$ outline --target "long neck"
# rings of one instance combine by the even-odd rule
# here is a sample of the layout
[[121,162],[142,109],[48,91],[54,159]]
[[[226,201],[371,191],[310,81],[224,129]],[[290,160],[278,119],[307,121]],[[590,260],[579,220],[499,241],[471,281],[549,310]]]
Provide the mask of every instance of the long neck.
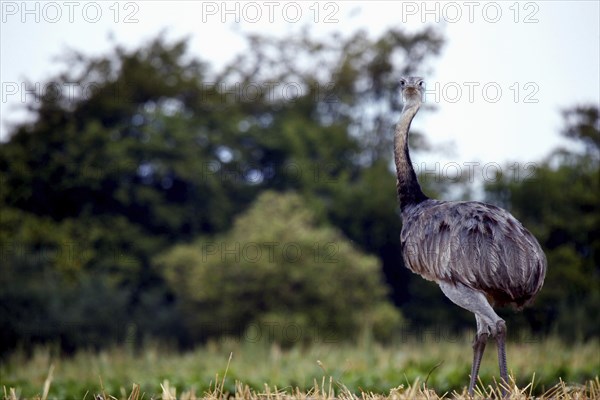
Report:
[[412,105],[403,107],[400,119],[395,129],[394,144],[394,154],[397,176],[397,192],[401,210],[403,210],[406,206],[420,203],[428,198],[422,191],[418,181],[410,159],[408,143],[408,133],[412,120],[419,109],[419,105]]

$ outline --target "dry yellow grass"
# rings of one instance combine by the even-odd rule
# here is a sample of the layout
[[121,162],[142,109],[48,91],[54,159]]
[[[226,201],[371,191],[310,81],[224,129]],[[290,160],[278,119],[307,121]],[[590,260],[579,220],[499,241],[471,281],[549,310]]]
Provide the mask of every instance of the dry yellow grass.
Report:
[[[562,381],[543,395],[538,397],[532,396],[529,391],[529,386],[523,389],[519,389],[513,385],[506,397],[502,396],[500,389],[491,387],[484,388],[480,386],[473,397],[469,396],[465,390],[461,393],[456,392],[439,394],[418,381],[410,385],[402,385],[391,390],[386,394],[381,394],[369,392],[353,393],[340,383],[334,383],[332,378],[324,379],[320,383],[315,381],[313,389],[308,392],[303,392],[298,389],[287,389],[269,388],[266,384],[263,391],[251,390],[248,386],[238,382],[235,393],[227,393],[223,394],[218,385],[211,391],[199,396],[192,392],[184,392],[178,398],[174,388],[169,387],[168,382],[162,385],[164,390],[162,396],[162,400],[197,400],[201,399],[218,400],[228,399],[243,400],[291,400],[295,399],[326,400],[395,400],[426,399],[430,400],[441,399],[504,399],[515,400],[572,399],[582,400],[593,399],[600,399],[600,382],[598,378],[590,381],[585,385],[574,387],[567,385]],[[126,400],[141,400],[135,385],[132,391],[137,397],[130,397]]]

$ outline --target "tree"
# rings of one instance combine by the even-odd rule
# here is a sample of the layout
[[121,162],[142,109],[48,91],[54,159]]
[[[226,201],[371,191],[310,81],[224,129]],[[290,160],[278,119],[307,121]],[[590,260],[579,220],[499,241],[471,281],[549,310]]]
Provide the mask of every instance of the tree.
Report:
[[386,292],[377,258],[361,253],[337,230],[329,226],[319,226],[315,215],[300,196],[292,193],[283,194],[267,191],[262,193],[248,210],[237,218],[230,232],[214,237],[201,239],[190,245],[179,245],[157,258],[157,264],[177,298],[191,337],[196,338],[242,333],[252,324],[273,335],[272,339],[287,344],[302,341],[356,338],[366,324],[377,333],[387,332],[388,337],[400,321],[400,315],[385,299]]
[[[68,348],[93,341],[98,345],[123,339],[126,324],[134,324],[139,335],[172,337],[183,317],[173,309],[176,294],[151,265],[154,257],[176,244],[183,244],[229,231],[234,216],[244,212],[263,190],[294,191],[300,194],[321,224],[330,220],[362,249],[383,256],[384,271],[401,270],[399,248],[389,245],[388,237],[396,237],[399,227],[392,202],[391,131],[399,101],[396,87],[399,74],[416,70],[441,48],[442,40],[433,29],[410,34],[395,28],[372,40],[365,32],[316,40],[306,31],[299,36],[279,38],[248,36],[250,50],[219,71],[211,72],[210,63],[189,56],[185,40],[168,43],[162,36],[131,52],[118,46],[109,54],[93,58],[76,52],[67,56],[64,71],[52,79],[52,88],[29,104],[33,120],[16,126],[7,142],[0,144],[2,284],[15,290],[4,291],[2,324],[11,339],[4,341],[0,350],[10,349],[21,337],[33,342],[59,339]],[[48,315],[54,330],[36,336],[27,334],[20,317],[26,314],[34,321]],[[50,302],[28,300],[43,298],[42,293],[57,299],[57,310],[74,303],[71,313],[50,312]],[[92,334],[105,329],[107,314],[119,319],[110,326],[119,328],[99,337]],[[86,321],[90,328],[75,330],[73,323],[63,323],[68,313],[72,321]],[[64,260],[65,249],[77,249],[72,261]],[[148,310],[162,318],[149,323]],[[103,295],[100,299],[88,294],[91,287]],[[372,237],[364,234],[364,227],[378,233]],[[365,203],[351,201],[360,193]],[[11,313],[17,303],[23,313]],[[84,319],[95,314],[103,320]],[[368,220],[372,211],[378,221]],[[367,193],[389,194],[371,197]]]
[[536,164],[534,176],[526,172],[527,179],[516,179],[514,174],[499,176],[485,187],[487,199],[508,208],[540,241],[548,258],[548,269],[545,283],[534,308],[526,313],[528,325],[535,331],[555,331],[563,337],[573,339],[588,339],[599,335],[598,325],[589,322],[589,316],[595,313],[600,300],[600,223],[600,120],[597,106],[578,106],[564,111],[565,126],[562,132],[565,137],[573,140],[576,145],[575,150],[560,148],[552,152],[547,158]]

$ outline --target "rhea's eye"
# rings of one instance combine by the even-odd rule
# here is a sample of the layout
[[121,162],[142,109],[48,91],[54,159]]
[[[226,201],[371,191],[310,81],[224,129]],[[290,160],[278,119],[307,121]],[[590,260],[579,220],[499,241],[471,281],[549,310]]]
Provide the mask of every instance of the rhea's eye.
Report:
[[423,88],[425,86],[425,82],[422,80],[421,79],[418,83],[419,87]]
[[400,86],[403,87],[406,85],[406,81],[403,79],[401,79],[400,82]]

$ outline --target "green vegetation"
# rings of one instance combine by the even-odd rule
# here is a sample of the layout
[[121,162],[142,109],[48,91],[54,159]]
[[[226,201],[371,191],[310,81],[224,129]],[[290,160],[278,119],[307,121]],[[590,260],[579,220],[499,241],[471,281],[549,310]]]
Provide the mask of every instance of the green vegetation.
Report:
[[[8,142],[0,144],[0,215],[1,273],[0,352],[8,352],[16,347],[58,341],[68,353],[82,347],[100,348],[123,341],[133,331],[138,340],[149,338],[171,341],[189,347],[248,322],[285,315],[306,318],[305,325],[323,317],[325,311],[297,309],[313,301],[304,295],[316,287],[317,304],[331,303],[350,308],[339,296],[340,279],[331,279],[334,271],[361,269],[374,272],[366,280],[374,303],[367,306],[365,293],[345,293],[362,301],[358,308],[377,310],[371,318],[399,321],[399,311],[378,304],[385,292],[395,298],[404,288],[392,291],[380,280],[382,266],[386,282],[391,282],[388,271],[404,276],[397,239],[400,225],[390,164],[391,131],[399,105],[398,78],[439,52],[442,41],[434,31],[426,30],[413,34],[394,29],[372,40],[363,32],[334,40],[316,41],[307,34],[300,37],[276,39],[252,36],[247,39],[253,51],[241,56],[221,71],[212,71],[208,62],[189,57],[185,41],[168,43],[161,37],[132,52],[118,47],[112,54],[95,58],[75,53],[68,56],[65,71],[52,79],[58,85],[93,88],[70,96],[43,95],[33,103],[34,122],[16,126]],[[174,287],[174,274],[161,266],[167,258],[195,244],[236,234],[232,225],[265,191],[297,193],[315,218],[314,231],[328,242],[311,241],[324,258],[337,254],[343,262],[357,254],[351,265],[303,262],[304,269],[294,268],[294,263],[270,264],[274,279],[287,279],[292,272],[307,289],[288,302],[277,303],[277,299],[253,299],[231,328],[219,319],[220,329],[197,329],[218,309],[204,309],[205,316],[198,316],[198,307],[207,297]],[[336,313],[335,333],[350,336],[359,316],[348,313]],[[237,276],[240,293],[256,294],[256,279],[244,280]],[[315,286],[313,272],[330,277]],[[283,88],[289,85],[303,89],[291,96]],[[218,281],[211,289],[217,294],[228,281]],[[270,281],[268,286],[284,288],[289,282]],[[369,115],[360,115],[366,106],[379,110]],[[393,60],[398,56],[407,61],[401,69]],[[255,96],[247,93],[257,85],[263,89]],[[250,243],[243,238],[240,245],[243,250]],[[219,269],[214,258],[208,268]],[[188,266],[196,273],[203,265]],[[301,69],[297,59],[307,59]],[[303,232],[291,232],[302,239]],[[360,274],[348,278],[353,283]]]
[[267,191],[260,195],[250,208],[236,219],[230,232],[214,238],[205,238],[189,245],[177,246],[158,258],[157,262],[170,290],[177,291],[188,332],[198,338],[243,331],[250,325],[273,330],[278,344],[296,345],[300,336],[305,341],[312,341],[317,336],[327,336],[338,339],[351,339],[366,326],[371,327],[379,340],[390,340],[401,319],[399,312],[385,298],[382,273],[377,258],[361,254],[336,230],[330,227],[318,227],[316,217],[297,194],[283,194]]
[[[31,398],[41,393],[49,372],[52,367],[52,383],[48,398],[81,399],[103,391],[118,398],[125,398],[124,393],[129,394],[133,383],[139,384],[146,398],[158,398],[163,390],[160,385],[177,388],[177,395],[192,391],[198,396],[204,395],[222,381],[228,367],[222,390],[231,393],[236,392],[236,382],[262,393],[266,386],[290,392],[296,388],[303,392],[309,391],[324,379],[327,387],[331,376],[333,389],[338,396],[346,391],[354,394],[373,393],[385,394],[402,385],[407,390],[412,386],[420,387],[426,380],[426,386],[440,395],[454,391],[463,393],[468,380],[471,359],[470,342],[466,337],[446,338],[451,340],[434,341],[432,337],[420,341],[413,337],[392,346],[383,346],[365,340],[355,345],[348,343],[315,343],[305,346],[296,346],[287,350],[268,340],[256,342],[224,339],[183,354],[174,353],[158,346],[148,345],[138,352],[128,348],[109,348],[99,353],[80,351],[71,358],[58,357],[51,348],[37,348],[32,357],[27,359],[22,353],[16,353],[1,366],[2,386],[16,388],[19,398]],[[561,381],[573,390],[598,377],[600,344],[596,341],[568,346],[553,337],[539,342],[513,342],[508,344],[508,357],[512,376],[517,377],[516,385],[527,394],[544,394]],[[490,343],[490,350],[483,359],[480,389],[487,391],[495,387],[494,380],[498,375],[494,346]],[[229,354],[233,356],[228,366]]]
[[588,321],[586,317],[597,312],[600,301],[600,125],[599,110],[597,106],[579,106],[564,112],[565,124],[562,134],[573,140],[580,148],[579,152],[557,149],[544,160],[531,166],[529,170],[514,171],[524,179],[516,179],[508,174],[498,177],[485,188],[488,200],[510,208],[516,217],[528,227],[544,247],[549,266],[544,286],[538,297],[534,308],[526,311],[530,321],[536,321],[530,328],[552,330],[569,339],[600,337],[600,325]]

